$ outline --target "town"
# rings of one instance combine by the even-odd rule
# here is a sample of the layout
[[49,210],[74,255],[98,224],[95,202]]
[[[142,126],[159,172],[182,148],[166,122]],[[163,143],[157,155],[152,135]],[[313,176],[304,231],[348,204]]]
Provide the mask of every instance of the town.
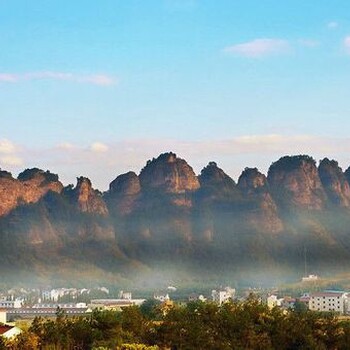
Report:
[[[270,309],[277,308],[285,311],[297,309],[308,310],[316,312],[326,312],[345,317],[350,314],[350,292],[333,290],[305,292],[298,296],[287,295],[280,292],[275,288],[270,289],[252,288],[240,289],[237,293],[236,289],[228,286],[210,290],[203,294],[194,292],[186,294],[173,286],[169,286],[161,290],[154,291],[152,295],[147,295],[143,297],[133,298],[132,292],[120,290],[116,296],[107,287],[85,288],[64,288],[40,289],[12,288],[0,292],[0,336],[9,339],[18,335],[22,332],[21,325],[29,325],[35,318],[39,317],[51,319],[57,317],[59,312],[66,317],[76,317],[89,315],[95,310],[120,312],[125,308],[132,306],[138,307],[148,302],[154,303],[165,313],[176,305],[181,307],[194,302],[212,303],[220,306],[229,302],[244,302],[252,297]],[[302,282],[311,282],[304,278]]]

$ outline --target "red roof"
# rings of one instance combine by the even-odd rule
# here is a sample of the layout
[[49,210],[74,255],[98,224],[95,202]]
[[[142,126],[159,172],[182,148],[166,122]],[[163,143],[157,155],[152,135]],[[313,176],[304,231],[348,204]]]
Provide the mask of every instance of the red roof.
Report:
[[2,325],[0,325],[0,335],[2,335],[8,331],[13,328],[12,326]]
[[315,292],[310,295],[310,297],[326,297],[333,298],[340,297],[346,293],[338,292]]

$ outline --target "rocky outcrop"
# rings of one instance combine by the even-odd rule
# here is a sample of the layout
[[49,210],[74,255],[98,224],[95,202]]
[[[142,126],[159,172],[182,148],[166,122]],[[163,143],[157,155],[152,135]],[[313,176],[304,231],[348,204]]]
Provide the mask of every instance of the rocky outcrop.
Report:
[[233,179],[226,174],[221,168],[219,168],[215,162],[211,162],[204,168],[203,168],[199,177],[199,181],[201,186],[201,190],[206,192],[209,195],[214,197],[227,196],[237,193],[236,185]]
[[283,231],[283,224],[278,215],[276,203],[271,196],[266,176],[259,172],[257,168],[246,168],[239,177],[238,183],[238,187],[242,193],[243,197],[256,204],[256,208],[252,212],[248,213],[248,221],[254,226],[256,230],[261,231],[275,233]]
[[106,216],[108,215],[108,210],[106,205],[101,195],[98,191],[93,189],[91,182],[88,178],[84,177],[79,177],[77,180],[77,184],[73,190],[72,196],[78,208],[81,212],[99,215]]
[[281,158],[270,166],[268,173],[268,181],[274,198],[277,202],[278,205],[282,205],[285,209],[292,208],[316,210],[320,210],[325,207],[326,195],[321,182],[315,160],[309,156],[303,155],[298,156],[288,156]]
[[140,183],[139,178],[134,172],[129,172],[119,176],[111,183],[109,187],[109,191],[105,194],[105,198],[110,212],[123,216],[131,213],[135,208],[137,199],[138,199],[141,191],[141,187]]
[[140,182],[138,177],[134,172],[130,171],[130,172],[123,174],[119,176],[112,182],[111,183],[109,187],[109,193],[112,194],[120,196],[136,195],[140,193],[141,189],[141,187]]
[[36,203],[45,195],[50,191],[61,193],[63,188],[62,184],[59,180],[57,175],[53,174],[48,171],[44,171],[36,168],[28,169],[18,175],[18,179],[14,179],[10,173],[5,171],[0,171],[0,216],[6,215],[19,205],[23,204]]
[[142,189],[149,190],[159,190],[167,193],[178,194],[186,192],[192,192],[199,189],[200,185],[198,179],[191,166],[188,165],[186,161],[180,158],[177,158],[176,154],[171,152],[162,154],[157,158],[147,162],[147,165],[142,170],[140,174],[140,180]]
[[192,202],[191,194],[200,188],[199,181],[191,166],[188,165],[186,161],[180,158],[177,158],[176,154],[171,152],[162,154],[157,158],[147,162],[147,164],[142,170],[139,176],[144,199],[149,202],[148,205],[152,202],[152,206],[154,205],[153,201],[158,199],[167,197],[171,203],[179,207],[192,207],[193,203]]
[[339,166],[337,161],[326,158],[321,161],[318,169],[320,178],[324,188],[331,203],[337,206],[344,207],[350,207],[350,187],[348,182],[342,170]]

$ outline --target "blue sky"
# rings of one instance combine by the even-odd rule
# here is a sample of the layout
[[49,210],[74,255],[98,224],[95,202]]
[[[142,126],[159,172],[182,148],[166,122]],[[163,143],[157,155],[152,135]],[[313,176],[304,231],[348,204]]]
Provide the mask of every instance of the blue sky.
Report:
[[318,159],[325,156],[338,159],[343,168],[350,166],[350,101],[348,95],[350,84],[350,4],[346,1],[304,0],[240,0],[152,0],[49,1],[0,0],[0,167],[13,171],[15,175],[24,168],[36,166],[59,173],[64,183],[74,182],[77,175],[89,176],[97,188],[104,189],[117,175],[130,169],[138,172],[149,158],[169,150],[188,160],[197,172],[213,159],[235,180],[245,166],[257,166],[265,173],[271,162],[286,154],[308,153]]

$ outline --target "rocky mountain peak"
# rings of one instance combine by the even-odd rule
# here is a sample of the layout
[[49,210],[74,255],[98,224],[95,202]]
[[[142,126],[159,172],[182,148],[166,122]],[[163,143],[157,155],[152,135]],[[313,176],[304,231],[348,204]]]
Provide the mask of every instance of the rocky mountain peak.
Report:
[[350,207],[350,187],[348,182],[342,170],[339,166],[337,161],[326,158],[320,162],[318,170],[321,181],[330,200],[333,204],[338,205],[342,207]]
[[255,229],[267,232],[277,233],[283,231],[283,224],[278,214],[276,204],[270,193],[266,176],[260,172],[257,168],[245,168],[239,178],[237,187],[241,191],[245,198],[251,200],[256,206],[251,213],[248,214],[248,219]]
[[78,177],[77,180],[77,184],[73,191],[73,197],[77,204],[78,208],[80,211],[104,216],[108,215],[108,210],[106,205],[100,193],[92,188],[92,183],[88,178],[84,177]]
[[266,188],[267,184],[267,179],[265,175],[259,172],[257,168],[245,168],[245,169],[240,176],[238,182],[238,187],[243,193],[247,193],[248,194],[253,193],[263,188]]
[[206,196],[215,197],[221,197],[222,195],[227,196],[233,195],[237,195],[236,185],[233,179],[226,174],[221,168],[219,168],[215,162],[211,162],[204,168],[203,168],[199,177],[199,181],[202,189],[202,194],[203,192]]
[[11,173],[7,171],[0,169],[0,179],[2,178],[13,179],[13,177]]
[[63,188],[62,184],[59,180],[57,175],[47,171],[46,172],[37,168],[27,169],[18,175],[18,179],[14,179],[8,171],[1,170],[0,175],[0,216],[6,215],[20,204],[24,204],[35,203],[50,191],[61,193]]
[[297,156],[286,156],[281,158],[270,166],[268,173],[268,182],[273,191],[274,197],[279,203],[285,206],[291,205],[297,208],[302,209],[321,210],[325,205],[326,197],[324,189],[321,182],[315,160],[313,158],[306,155],[299,155]]
[[142,170],[139,177],[142,189],[148,190],[153,189],[157,189],[167,193],[179,194],[180,193],[195,191],[200,187],[199,181],[191,166],[189,166],[185,160],[177,157],[175,153],[170,152],[162,154],[157,158],[148,161],[146,165]]
[[139,177],[134,172],[130,171],[130,172],[120,175],[113,181],[110,183],[109,190],[110,194],[123,195],[134,195],[138,194],[141,190],[141,187]]
[[109,187],[109,191],[106,193],[105,198],[110,212],[122,216],[129,214],[136,208],[136,202],[141,192],[141,186],[139,178],[135,173],[130,171],[130,172],[120,175],[113,181],[111,183]]

